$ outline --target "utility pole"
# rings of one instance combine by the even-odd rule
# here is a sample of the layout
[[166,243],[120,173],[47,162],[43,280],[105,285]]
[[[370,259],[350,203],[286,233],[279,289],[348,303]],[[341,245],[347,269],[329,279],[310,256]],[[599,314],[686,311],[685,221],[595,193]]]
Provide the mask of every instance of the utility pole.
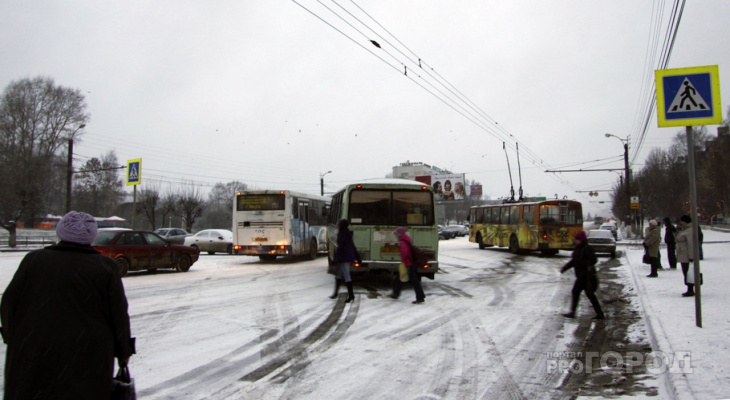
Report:
[[84,128],[87,125],[81,124],[70,136],[68,143],[67,175],[66,190],[66,208],[65,212],[67,213],[71,211],[72,188],[73,168],[73,139],[77,131]]
[[68,148],[67,171],[66,194],[66,199],[65,214],[71,211],[72,186],[73,164],[73,140],[72,138],[68,140]]

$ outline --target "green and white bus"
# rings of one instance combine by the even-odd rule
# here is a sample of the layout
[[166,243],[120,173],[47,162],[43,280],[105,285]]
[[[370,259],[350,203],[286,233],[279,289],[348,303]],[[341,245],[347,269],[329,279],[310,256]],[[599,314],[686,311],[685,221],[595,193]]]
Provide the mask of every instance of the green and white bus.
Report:
[[434,193],[432,187],[416,181],[401,179],[376,179],[349,184],[335,194],[332,198],[331,207],[327,222],[329,272],[333,273],[333,260],[337,244],[337,222],[342,219],[347,219],[353,232],[353,240],[363,263],[353,263],[350,268],[352,273],[396,272],[400,263],[399,243],[393,232],[398,226],[407,227],[407,233],[413,240],[413,244],[423,250],[428,256],[428,264],[417,267],[417,273],[432,279],[438,270],[438,227],[436,222]]

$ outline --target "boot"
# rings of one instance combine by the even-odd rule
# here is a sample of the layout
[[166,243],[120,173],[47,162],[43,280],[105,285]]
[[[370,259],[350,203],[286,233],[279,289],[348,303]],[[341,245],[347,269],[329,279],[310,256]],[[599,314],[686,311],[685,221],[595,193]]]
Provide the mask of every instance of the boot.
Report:
[[694,285],[689,285],[688,283],[687,287],[687,291],[681,295],[684,297],[691,297],[695,295],[694,290]]
[[346,282],[347,289],[348,293],[348,296],[344,303],[347,303],[352,302],[354,299],[354,294],[352,282]]
[[335,285],[333,294],[328,298],[332,299],[336,299],[338,296],[339,287],[341,282],[340,280],[336,278],[335,281]]

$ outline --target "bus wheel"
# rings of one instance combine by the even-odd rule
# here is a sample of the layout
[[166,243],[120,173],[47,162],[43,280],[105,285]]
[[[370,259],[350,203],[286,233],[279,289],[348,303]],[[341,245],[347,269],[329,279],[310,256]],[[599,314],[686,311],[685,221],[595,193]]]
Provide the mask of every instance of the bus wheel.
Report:
[[308,256],[310,260],[312,260],[316,259],[317,255],[317,251],[318,249],[317,245],[316,240],[312,240],[310,244],[310,247]]
[[477,237],[477,242],[479,246],[479,249],[484,249],[486,246],[483,242],[481,234],[478,234]]
[[513,235],[513,236],[510,237],[509,250],[510,252],[514,254],[518,254],[520,253],[519,244],[517,237]]

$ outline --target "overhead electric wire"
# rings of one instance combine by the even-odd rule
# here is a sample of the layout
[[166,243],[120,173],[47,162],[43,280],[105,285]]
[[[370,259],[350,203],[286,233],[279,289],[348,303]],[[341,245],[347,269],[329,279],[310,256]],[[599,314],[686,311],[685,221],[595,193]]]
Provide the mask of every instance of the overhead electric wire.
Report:
[[[664,38],[659,60],[657,64],[652,63],[654,69],[661,70],[667,68],[671,57],[686,3],[686,0],[674,0],[668,24],[665,31]],[[644,144],[656,105],[656,88],[652,73],[651,86],[650,92],[646,94],[646,102],[647,106],[643,111],[643,122],[634,135],[635,140],[634,149],[631,156],[630,164],[634,163],[638,157]],[[663,10],[657,17],[657,30],[663,18]],[[652,52],[652,56],[656,56],[657,48],[647,49]],[[658,39],[658,32],[654,44]],[[652,61],[656,60],[653,57]]]
[[[417,58],[417,61],[411,59],[381,35],[352,13],[344,8],[341,4],[335,2],[339,7],[383,41],[404,56],[407,62],[416,65],[429,76],[457,97],[459,101],[455,100],[431,83],[426,81],[420,73],[416,75],[446,98],[445,99],[439,96],[414,79],[408,74],[405,62],[398,62],[405,67],[403,74],[419,86],[474,124],[493,137],[506,143],[511,149],[516,150],[518,141],[516,137],[501,126],[495,120],[482,110],[439,74],[428,64],[388,30],[352,0],[353,4],[372,20],[397,42]],[[291,0],[296,4],[350,40],[393,68],[398,70],[398,68],[389,63],[383,58],[378,56],[372,51],[358,42],[349,35],[312,10],[295,0]],[[549,166],[523,142],[522,147],[526,153],[528,160],[534,165]],[[372,43],[376,43],[360,30],[356,28],[343,16],[337,13],[332,9],[325,6],[318,0],[329,12],[334,14],[366,39]],[[551,178],[576,190],[572,183],[553,174],[549,174]],[[487,121],[483,121],[465,108],[470,108]],[[397,59],[378,43],[377,46],[393,58]],[[440,80],[431,75],[431,71],[438,76]],[[430,69],[424,69],[423,65],[430,67]]]

